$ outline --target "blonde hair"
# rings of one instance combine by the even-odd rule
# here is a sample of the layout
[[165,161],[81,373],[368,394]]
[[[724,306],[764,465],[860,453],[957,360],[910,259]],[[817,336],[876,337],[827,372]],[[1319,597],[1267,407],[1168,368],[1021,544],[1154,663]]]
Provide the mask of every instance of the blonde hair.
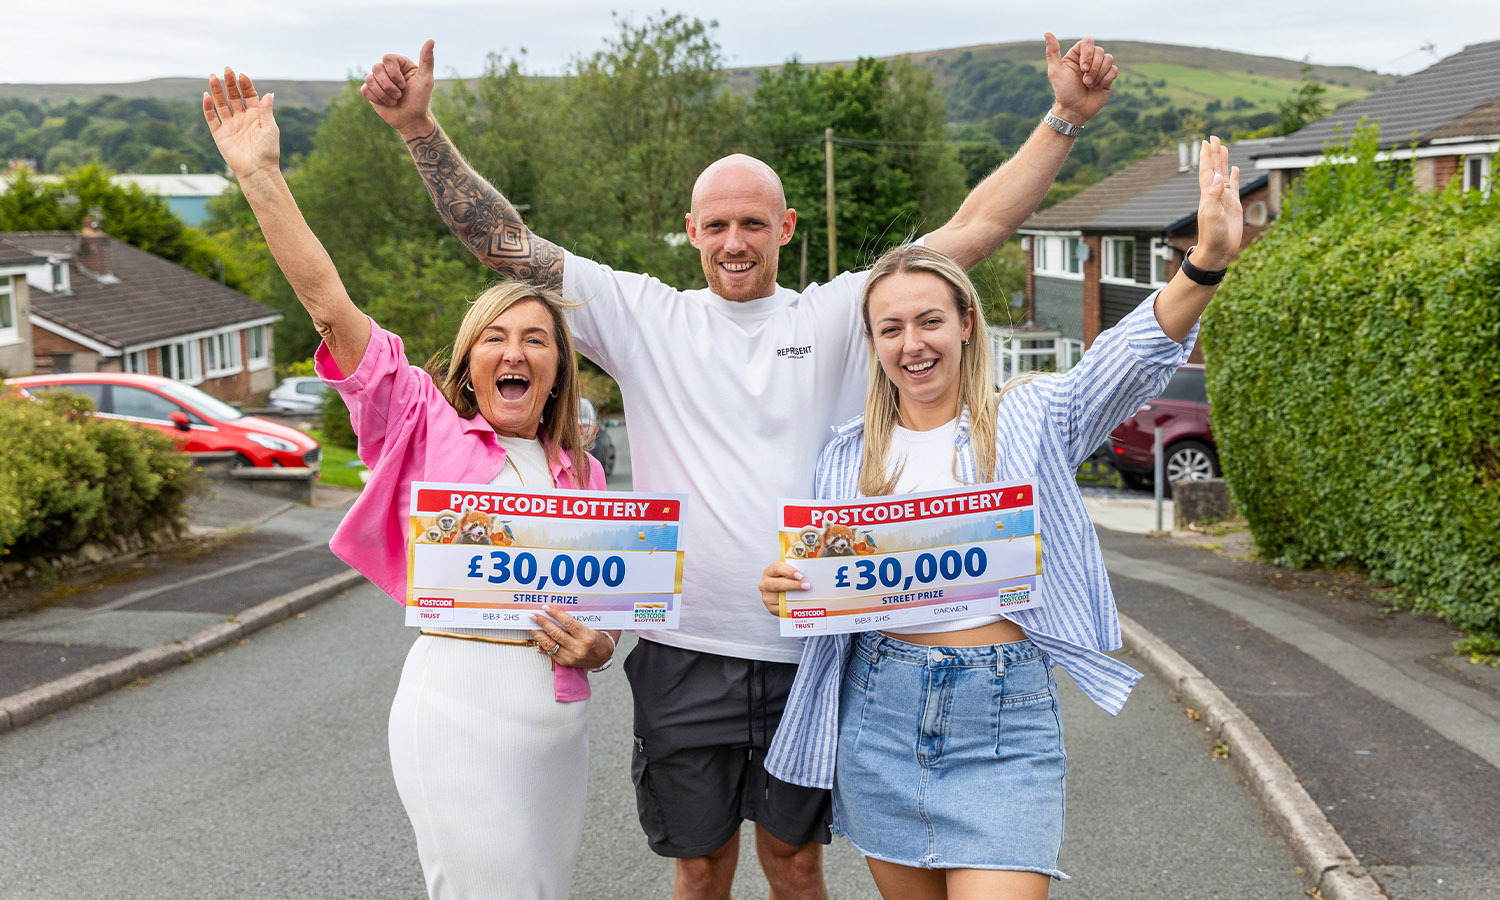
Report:
[[470,354],[488,325],[517,303],[534,300],[546,308],[552,320],[559,360],[553,394],[545,402],[537,435],[544,436],[549,462],[556,462],[557,454],[568,453],[572,456],[576,485],[586,485],[589,475],[589,459],[578,427],[580,378],[573,340],[563,312],[573,306],[557,291],[525,282],[504,281],[487,289],[474,299],[459,326],[453,347],[446,359],[440,354],[429,363],[428,368],[446,399],[463,418],[471,418],[480,412],[471,379]]
[[[974,448],[979,482],[993,481],[996,457],[996,429],[998,401],[1003,392],[1027,377],[1012,378],[998,393],[994,388],[986,322],[978,294],[966,272],[950,257],[921,245],[905,244],[888,251],[873,265],[863,288],[861,313],[870,356],[867,393],[864,414],[864,446],[859,488],[866,497],[892,494],[902,470],[887,473],[887,462],[893,431],[899,419],[899,393],[894,383],[886,376],[875,349],[870,317],[870,300],[876,287],[889,276],[905,273],[931,274],[945,282],[962,321],[972,315],[971,337],[960,349],[958,402],[955,417],[966,407],[969,412],[970,439]],[[956,453],[953,472],[958,478]]]

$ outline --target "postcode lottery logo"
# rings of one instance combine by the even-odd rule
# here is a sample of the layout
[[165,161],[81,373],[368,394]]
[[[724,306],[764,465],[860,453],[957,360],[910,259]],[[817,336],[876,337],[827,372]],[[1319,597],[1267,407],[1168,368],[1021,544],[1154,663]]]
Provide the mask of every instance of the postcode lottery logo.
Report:
[[1015,588],[1017,589],[1002,590],[999,595],[999,599],[1002,606],[1008,606],[1027,603],[1030,599],[1030,588]]
[[634,622],[638,623],[647,622],[667,622],[667,605],[663,603],[638,603],[634,605]]

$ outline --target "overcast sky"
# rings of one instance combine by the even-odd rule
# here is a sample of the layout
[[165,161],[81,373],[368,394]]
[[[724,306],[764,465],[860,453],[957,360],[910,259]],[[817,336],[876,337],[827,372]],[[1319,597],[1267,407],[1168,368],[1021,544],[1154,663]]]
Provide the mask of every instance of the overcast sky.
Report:
[[1474,42],[1500,39],[1500,17],[1492,0],[1276,0],[1247,4],[1078,0],[1053,4],[962,0],[861,0],[761,0],[757,3],[717,4],[686,2],[634,5],[628,0],[437,0],[394,4],[388,0],[235,0],[217,3],[179,0],[106,0],[60,5],[53,0],[7,0],[0,21],[0,82],[114,82],[170,76],[201,76],[230,64],[261,78],[337,79],[366,70],[384,51],[414,53],[424,37],[436,39],[439,75],[478,75],[488,52],[526,50],[532,73],[559,73],[573,57],[593,53],[614,30],[611,11],[638,21],[662,7],[718,22],[717,37],[729,66],[777,64],[795,55],[806,61],[828,61],[988,43],[1038,39],[1045,29],[1067,37],[1168,42],[1409,74]]

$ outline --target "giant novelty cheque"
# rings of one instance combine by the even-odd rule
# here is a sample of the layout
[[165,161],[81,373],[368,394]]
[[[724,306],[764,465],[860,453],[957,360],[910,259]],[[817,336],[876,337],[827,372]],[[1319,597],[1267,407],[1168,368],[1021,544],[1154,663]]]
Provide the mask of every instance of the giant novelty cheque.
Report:
[[780,548],[782,557],[802,573],[811,590],[780,594],[781,633],[786,636],[864,631],[1007,612],[1041,605],[1042,546],[1034,506],[1034,483],[973,485],[958,489],[847,501],[781,500]]
[[608,492],[502,490],[489,486],[415,481],[411,487],[408,594],[406,604],[406,625],[475,628],[533,628],[531,615],[544,603],[556,603],[589,627],[616,629],[672,629],[678,627],[683,560],[678,537],[685,495]]

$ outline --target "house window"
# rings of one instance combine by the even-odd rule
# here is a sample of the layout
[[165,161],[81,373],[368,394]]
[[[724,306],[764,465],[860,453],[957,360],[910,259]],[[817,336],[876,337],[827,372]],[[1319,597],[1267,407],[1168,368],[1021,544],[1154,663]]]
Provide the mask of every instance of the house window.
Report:
[[11,276],[0,277],[0,343],[15,343],[20,341],[20,336],[17,324],[17,312],[15,306],[15,293],[13,287],[13,280]]
[[1171,248],[1160,238],[1152,240],[1150,249],[1151,265],[1151,284],[1155,286],[1162,286],[1168,282],[1169,263]]
[[1492,157],[1486,156],[1471,156],[1464,159],[1463,180],[1463,187],[1465,191],[1476,190],[1488,194],[1491,187]]
[[234,373],[240,370],[240,360],[238,332],[223,332],[200,340],[203,350],[204,368],[203,375],[207,377],[216,377]]
[[1134,282],[1134,238],[1104,237],[1102,242],[1101,279]]
[[256,326],[246,330],[246,342],[248,349],[248,367],[253,370],[266,368],[270,363],[267,345],[267,337],[266,333],[268,326]]
[[142,350],[126,353],[124,360],[124,371],[130,373],[149,374],[149,367],[147,357],[147,351]]
[[1039,274],[1068,277],[1081,275],[1082,265],[1078,252],[1081,241],[1079,237],[1045,236],[1035,236],[1034,270]]
[[198,384],[203,377],[198,341],[187,341],[164,346],[161,350],[163,361],[163,373],[166,377],[189,384]]

